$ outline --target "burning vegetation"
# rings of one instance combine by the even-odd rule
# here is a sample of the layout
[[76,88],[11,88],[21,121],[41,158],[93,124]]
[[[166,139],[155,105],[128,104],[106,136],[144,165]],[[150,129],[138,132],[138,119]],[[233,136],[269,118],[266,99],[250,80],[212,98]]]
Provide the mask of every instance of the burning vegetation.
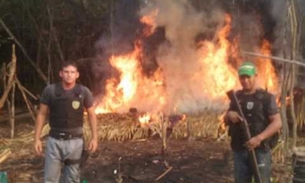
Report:
[[[99,62],[107,62],[110,67],[111,73],[105,74],[107,79],[102,83],[100,93],[96,101],[96,114],[116,113],[125,113],[131,108],[136,108],[140,114],[137,119],[142,125],[155,121],[154,116],[159,113],[163,113],[167,115],[188,113],[192,115],[202,113],[206,111],[220,115],[227,107],[228,101],[225,92],[233,88],[238,90],[239,84],[236,67],[247,59],[242,53],[242,47],[269,57],[272,51],[272,43],[265,37],[259,16],[253,15],[251,26],[258,26],[254,33],[237,30],[237,18],[233,11],[230,11],[214,6],[209,10],[196,9],[190,2],[182,0],[178,1],[168,1],[156,0],[144,2],[134,17],[138,23],[132,40],[121,38],[118,43],[101,38],[97,44],[104,52],[98,53]],[[270,59],[258,58],[254,60],[258,68],[258,85],[276,94],[279,90],[277,74]],[[245,44],[244,39],[250,40]],[[152,39],[159,40],[152,43]],[[251,17],[251,12],[246,16]],[[107,57],[101,55],[107,53]],[[125,48],[128,43],[129,49]]]
[[[257,65],[259,86],[268,90],[277,95],[283,78],[279,73],[279,69],[269,58],[251,57],[244,56],[243,51],[253,52],[266,56],[271,56],[278,48],[277,42],[283,37],[275,36],[275,25],[269,13],[267,1],[235,0],[231,1],[223,0],[216,1],[198,0],[126,0],[114,10],[109,29],[109,34],[105,34],[95,43],[97,61],[93,64],[93,73],[99,80],[97,84],[95,110],[99,121],[98,130],[100,140],[105,140],[102,145],[100,153],[109,154],[108,159],[100,159],[102,163],[97,163],[95,157],[91,157],[91,167],[85,172],[94,179],[111,169],[117,168],[117,162],[111,161],[116,159],[122,149],[122,144],[116,143],[117,149],[112,149],[106,145],[112,141],[136,140],[126,143],[131,152],[125,157],[137,157],[140,149],[144,152],[144,148],[133,148],[133,143],[140,143],[145,138],[157,136],[162,138],[162,150],[166,151],[166,138],[198,138],[202,139],[213,138],[223,139],[226,134],[226,128],[223,122],[224,111],[229,103],[225,93],[231,89],[240,89],[236,68],[244,61],[251,60]],[[42,160],[37,158],[28,158],[30,150],[19,147],[30,147],[33,140],[31,134],[16,134],[21,138],[10,141],[3,140],[0,142],[5,151],[1,154],[3,162],[8,156],[14,157],[3,166],[15,170],[17,163],[31,164],[36,168],[25,176],[16,176],[15,179],[21,179],[25,182],[42,182],[35,177],[41,177]],[[188,164],[176,165],[182,169],[176,170],[178,182],[182,171],[192,174],[183,175],[185,179],[194,178],[188,182],[200,182],[196,180],[205,180],[206,172],[201,170],[216,168],[214,162],[207,168],[205,163],[207,159],[214,159],[209,154],[215,154],[214,144],[201,146],[198,154],[206,153],[206,157],[202,158],[204,167],[197,168],[188,172],[189,161],[184,148],[197,145],[197,141],[179,141],[178,150],[171,151],[178,156],[172,162],[184,161]],[[294,98],[298,112],[304,110],[304,90],[298,90]],[[90,129],[86,122],[84,128],[85,139],[89,139]],[[213,180],[226,168],[221,164],[218,171],[212,176]],[[60,30],[43,33],[50,38],[55,36]],[[49,48],[60,49],[60,40],[54,38],[57,45]],[[151,161],[134,159],[131,164]],[[49,127],[45,126],[43,133],[44,137],[48,135]],[[234,182],[227,179],[228,172],[220,182]],[[159,142],[153,142],[154,152],[158,149]],[[142,174],[144,165],[140,164],[138,175]],[[153,180],[155,175],[138,180]],[[304,115],[295,116],[304,123]],[[222,156],[224,147],[220,147],[218,155]],[[287,107],[294,100],[287,98]],[[193,165],[197,163],[199,156],[195,156]],[[105,164],[105,171],[97,172]],[[78,41],[84,45],[91,45],[83,42],[82,38]],[[81,52],[71,46],[73,52]],[[22,169],[22,165],[17,167],[16,172]],[[199,170],[198,176],[191,173]],[[277,173],[286,176],[285,171]],[[91,46],[85,46],[87,50],[91,50]],[[63,34],[57,37],[64,37],[68,34]],[[112,171],[107,176],[113,177]],[[57,65],[53,62],[49,67]],[[95,2],[83,1],[90,4]],[[148,145],[147,152],[151,149]],[[153,163],[158,162],[154,158]],[[278,156],[283,158],[282,153]],[[125,168],[131,170],[134,168]]]

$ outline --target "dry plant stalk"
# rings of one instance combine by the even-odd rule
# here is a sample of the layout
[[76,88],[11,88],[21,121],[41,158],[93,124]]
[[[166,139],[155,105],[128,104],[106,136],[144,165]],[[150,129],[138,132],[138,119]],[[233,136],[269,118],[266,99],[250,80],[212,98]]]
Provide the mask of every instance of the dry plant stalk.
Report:
[[219,114],[214,112],[208,111],[205,112],[198,116],[188,116],[186,120],[178,122],[178,123],[173,129],[173,133],[171,134],[171,138],[185,138],[187,137],[191,139],[194,138],[217,138],[217,134],[220,121],[219,120]]
[[272,150],[272,158],[273,162],[279,163],[283,163],[284,161],[284,151],[283,153],[284,147],[284,141],[280,141]]
[[16,84],[14,79],[11,92],[11,99],[9,104],[10,104],[9,112],[10,116],[11,134],[10,132],[11,139],[12,138],[14,138],[15,132],[15,94]]
[[154,180],[157,181],[159,180],[172,170],[173,167],[172,166],[170,167],[163,173]]
[[161,123],[161,131],[162,131],[161,135],[162,139],[162,148],[161,152],[162,156],[166,157],[165,156],[165,155],[167,147],[167,132],[168,124],[168,120],[166,117],[165,119],[162,113],[160,113],[159,116],[158,121],[159,119],[159,123]]
[[10,155],[11,154],[11,150],[9,149],[7,149],[3,151],[0,155],[0,164],[6,160]]

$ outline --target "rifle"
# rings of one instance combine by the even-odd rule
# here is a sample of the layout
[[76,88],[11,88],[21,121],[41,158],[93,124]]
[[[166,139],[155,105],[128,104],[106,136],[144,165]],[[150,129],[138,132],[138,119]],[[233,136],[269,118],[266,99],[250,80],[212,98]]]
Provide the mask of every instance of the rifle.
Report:
[[[234,90],[231,90],[227,92],[227,95],[233,104],[235,104],[237,107],[239,115],[241,116],[243,120],[241,122],[241,126],[242,128],[247,141],[251,139],[251,136],[249,128],[248,123],[243,113],[240,105],[237,98],[235,93]],[[262,183],[262,182],[258,166],[255,151],[253,150],[250,151],[250,156],[252,169],[254,173],[254,177],[255,179],[258,183]]]

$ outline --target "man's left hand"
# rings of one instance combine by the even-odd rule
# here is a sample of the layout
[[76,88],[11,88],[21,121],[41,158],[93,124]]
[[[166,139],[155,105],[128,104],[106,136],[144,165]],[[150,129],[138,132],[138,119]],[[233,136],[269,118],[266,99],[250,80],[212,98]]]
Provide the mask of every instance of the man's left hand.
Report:
[[262,140],[264,140],[259,136],[255,136],[253,137],[248,141],[247,141],[245,145],[249,151],[253,150],[260,145]]
[[89,143],[88,150],[92,153],[96,151],[98,146],[98,140],[96,139],[91,139]]

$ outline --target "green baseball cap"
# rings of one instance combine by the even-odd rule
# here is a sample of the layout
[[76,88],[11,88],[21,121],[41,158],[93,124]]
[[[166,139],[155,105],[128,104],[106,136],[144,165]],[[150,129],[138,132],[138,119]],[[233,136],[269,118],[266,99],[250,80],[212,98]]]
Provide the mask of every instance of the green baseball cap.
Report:
[[238,72],[239,76],[244,75],[250,76],[254,76],[256,73],[256,69],[255,65],[251,62],[245,62],[239,67]]

